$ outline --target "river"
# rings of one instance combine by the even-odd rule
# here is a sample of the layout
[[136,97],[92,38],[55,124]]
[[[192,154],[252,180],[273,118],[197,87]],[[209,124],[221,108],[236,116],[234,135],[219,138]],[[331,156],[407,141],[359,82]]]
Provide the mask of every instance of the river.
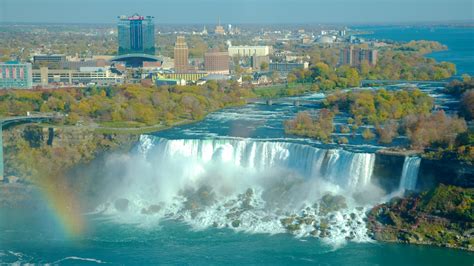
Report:
[[[101,263],[124,264],[256,264],[367,265],[472,265],[474,256],[468,252],[433,247],[378,243],[371,240],[365,226],[365,213],[370,207],[387,199],[387,195],[398,191],[385,191],[373,178],[375,151],[384,147],[373,141],[364,141],[359,134],[353,137],[348,135],[349,144],[342,146],[320,143],[311,139],[285,135],[282,122],[299,112],[313,108],[314,104],[293,106],[291,97],[287,102],[273,105],[254,104],[222,110],[208,115],[203,121],[140,137],[138,145],[129,154],[110,154],[100,170],[104,175],[94,182],[95,189],[101,192],[101,197],[97,199],[98,207],[72,216],[57,210],[61,197],[54,197],[43,191],[33,191],[38,206],[29,211],[0,209],[0,262],[12,263],[92,264]],[[400,190],[416,187],[416,176],[419,159],[409,159],[400,168]],[[437,104],[448,109],[453,99],[441,94],[436,86],[423,85],[422,89],[436,97]],[[325,97],[321,93],[297,98],[318,101]],[[347,118],[342,114],[336,118],[336,123],[343,124]],[[407,140],[398,137],[396,144]],[[65,206],[71,212],[78,211]],[[408,86],[402,84],[394,88]]]

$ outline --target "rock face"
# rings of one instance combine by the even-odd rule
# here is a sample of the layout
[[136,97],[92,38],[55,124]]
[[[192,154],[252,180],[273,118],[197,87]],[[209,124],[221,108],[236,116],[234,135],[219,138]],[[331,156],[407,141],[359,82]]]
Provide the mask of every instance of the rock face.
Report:
[[[434,188],[439,184],[444,184],[468,188],[474,188],[474,165],[454,159],[450,160],[446,159],[439,159],[435,160],[423,158],[420,164],[416,188],[417,191],[426,191]],[[405,157],[411,153],[395,152],[389,152],[382,150],[376,154],[373,172],[372,181],[374,182],[388,193],[394,192],[399,189]]]
[[375,159],[373,174],[372,180],[376,182],[379,186],[389,193],[395,191],[399,188],[400,179],[402,174],[403,165],[404,163],[405,157],[404,155],[392,154],[377,153]]
[[472,188],[474,187],[474,165],[456,160],[434,160],[424,159],[421,161],[417,189],[424,190],[432,188],[440,183],[463,187]]
[[420,194],[414,194],[410,195],[405,198],[396,198],[388,203],[379,205],[373,208],[368,215],[368,228],[372,238],[380,241],[433,245],[445,247],[466,249],[474,252],[474,189],[470,188],[463,188],[443,185],[439,185],[437,188]]

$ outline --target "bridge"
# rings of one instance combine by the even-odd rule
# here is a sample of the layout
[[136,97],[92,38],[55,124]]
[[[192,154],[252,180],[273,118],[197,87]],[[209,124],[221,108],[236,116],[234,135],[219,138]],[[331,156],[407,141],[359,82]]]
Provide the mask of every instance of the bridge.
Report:
[[305,105],[316,105],[320,104],[323,100],[309,100],[301,99],[281,98],[264,99],[260,98],[252,98],[250,99],[246,99],[246,103],[251,104],[273,105],[277,104],[292,105],[296,106]]
[[387,84],[399,84],[403,83],[414,84],[427,84],[438,85],[442,86],[446,85],[450,82],[448,81],[436,81],[418,80],[362,80],[361,82],[361,86],[368,85],[372,85],[376,84],[380,85]]
[[64,117],[64,115],[56,113],[32,113],[28,112],[26,116],[20,116],[6,117],[0,118],[0,182],[4,180],[4,168],[3,145],[3,128],[11,125],[28,123],[41,122],[48,121]]

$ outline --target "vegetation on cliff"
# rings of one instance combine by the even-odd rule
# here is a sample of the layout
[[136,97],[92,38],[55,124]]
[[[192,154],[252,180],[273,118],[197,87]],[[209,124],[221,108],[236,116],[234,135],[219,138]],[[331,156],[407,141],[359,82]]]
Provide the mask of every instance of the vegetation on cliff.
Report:
[[419,194],[414,194],[402,199],[397,197],[388,203],[379,205],[373,208],[368,215],[368,228],[374,239],[387,242],[396,242],[416,244],[436,245],[446,247],[474,250],[474,189],[470,188],[463,188],[451,186],[446,186],[441,184],[437,188],[430,191]]
[[93,130],[74,128],[69,127],[50,129],[38,126],[26,125],[4,130],[4,137],[3,141],[4,149],[4,154],[5,176],[8,177],[16,176],[31,182],[44,182],[44,180],[55,180],[63,178],[67,171],[72,167],[80,163],[87,163],[103,152],[116,149],[120,147],[124,148],[128,147],[137,140],[137,136],[129,135],[97,134]]

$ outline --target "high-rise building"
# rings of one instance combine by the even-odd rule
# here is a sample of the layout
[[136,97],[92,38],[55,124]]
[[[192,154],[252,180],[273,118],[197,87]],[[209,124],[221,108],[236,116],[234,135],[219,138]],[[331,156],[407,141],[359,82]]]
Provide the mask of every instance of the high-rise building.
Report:
[[29,63],[24,63],[26,64],[15,62],[7,62],[5,63],[0,63],[0,89],[8,89],[12,88],[17,89],[32,89],[32,65]]
[[220,52],[219,50],[215,49],[205,53],[204,66],[205,64],[205,71],[211,74],[229,74],[229,66],[230,60],[229,53],[227,52]]
[[130,17],[124,16],[120,16],[118,24],[118,54],[120,55],[137,53],[141,53],[153,55],[155,54],[155,44],[154,25],[152,16],[146,16],[146,17],[136,14]]
[[178,36],[175,44],[174,53],[174,64],[175,72],[178,73],[184,73],[188,71],[189,69],[189,64],[188,60],[189,54],[188,47],[184,36]]
[[370,66],[374,66],[377,64],[377,60],[378,54],[377,50],[356,48],[352,46],[349,47],[344,49],[341,54],[341,65],[349,65],[359,67],[365,60]]

